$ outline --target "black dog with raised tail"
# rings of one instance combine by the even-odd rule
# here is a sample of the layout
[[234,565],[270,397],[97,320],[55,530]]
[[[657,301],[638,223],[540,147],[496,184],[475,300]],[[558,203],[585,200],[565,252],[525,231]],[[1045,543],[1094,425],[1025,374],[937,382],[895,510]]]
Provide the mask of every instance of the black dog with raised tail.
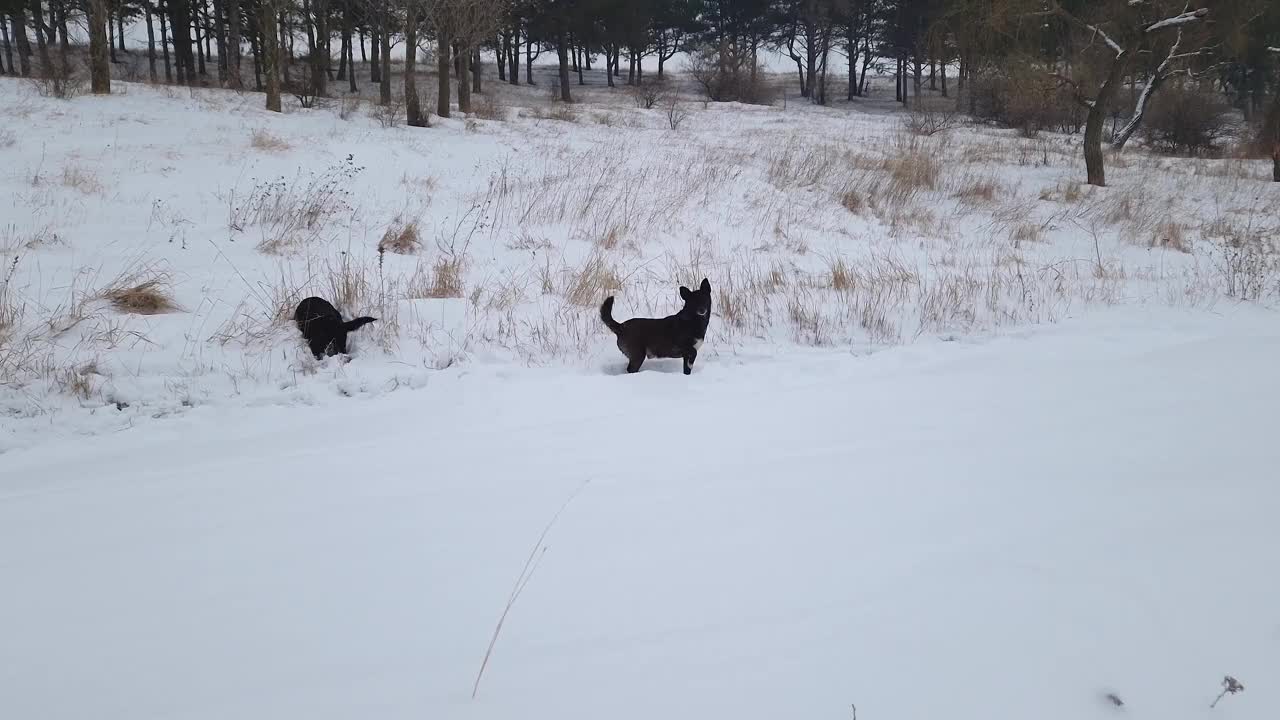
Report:
[[295,312],[295,321],[314,356],[318,359],[322,359],[324,355],[347,354],[347,334],[377,320],[376,318],[365,316],[344,322],[340,313],[330,302],[318,297],[309,297],[300,303]]
[[661,318],[633,318],[619,324],[612,316],[614,297],[610,296],[603,303],[600,310],[602,320],[617,337],[617,346],[628,359],[627,373],[636,373],[646,358],[683,358],[683,373],[689,375],[706,334],[710,318],[712,302],[710,282],[704,278],[696,291],[680,286],[679,291],[685,305],[677,314]]

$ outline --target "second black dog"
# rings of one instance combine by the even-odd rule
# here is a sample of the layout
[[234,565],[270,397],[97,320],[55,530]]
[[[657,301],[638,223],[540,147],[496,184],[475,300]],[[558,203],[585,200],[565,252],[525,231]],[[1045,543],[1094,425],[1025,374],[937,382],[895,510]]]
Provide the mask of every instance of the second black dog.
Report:
[[325,355],[347,354],[347,334],[365,325],[376,321],[376,318],[365,316],[344,322],[340,313],[330,302],[318,297],[309,297],[300,303],[295,312],[295,321],[313,354],[319,360]]
[[632,374],[638,371],[646,358],[683,358],[683,373],[689,376],[709,324],[712,300],[710,283],[705,277],[696,291],[683,286],[678,289],[685,305],[677,314],[663,318],[635,318],[619,323],[612,318],[613,296],[608,297],[601,306],[601,319],[616,334],[618,347],[629,360],[627,371]]

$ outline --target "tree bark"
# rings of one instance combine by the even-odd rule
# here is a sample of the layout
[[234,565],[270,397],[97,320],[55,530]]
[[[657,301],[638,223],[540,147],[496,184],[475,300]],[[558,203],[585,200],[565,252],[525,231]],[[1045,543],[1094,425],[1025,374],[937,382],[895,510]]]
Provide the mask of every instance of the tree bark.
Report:
[[427,124],[422,112],[416,85],[416,62],[418,50],[417,42],[418,15],[416,6],[411,3],[407,10],[404,29],[405,51],[403,78],[407,124],[412,127],[423,127]]
[[1263,134],[1264,148],[1269,144],[1273,165],[1273,181],[1280,184],[1280,90],[1273,94],[1272,103],[1263,128]]
[[237,90],[243,88],[243,82],[241,66],[241,0],[226,0],[227,20],[228,24],[227,43],[228,56],[227,61],[227,68],[229,87]]
[[[379,39],[381,34],[379,30],[374,29],[371,36],[372,41],[370,51],[370,82],[375,83],[380,83],[381,70],[380,55],[380,43]],[[362,40],[362,53],[364,52]]]
[[569,48],[567,38],[567,34],[562,27],[559,33],[557,45],[558,62],[559,66],[558,70],[560,87],[560,96],[562,101],[567,102],[572,102],[569,80],[569,61],[568,54]]
[[91,90],[93,94],[110,94],[110,64],[108,48],[107,25],[109,12],[106,5],[106,0],[90,0],[88,11],[90,50]]
[[1120,51],[1112,63],[1107,77],[1099,89],[1097,97],[1089,103],[1084,140],[1084,152],[1088,184],[1101,187],[1106,186],[1104,158],[1101,147],[1103,128],[1110,104],[1123,78],[1128,56],[1127,51]]
[[438,31],[437,44],[437,66],[438,76],[437,115],[443,118],[448,118],[451,114],[451,95],[450,78],[451,56],[451,39],[448,35],[446,30],[442,29]]
[[44,22],[40,0],[32,0],[33,27],[37,40],[37,48],[40,59],[42,77],[53,77],[54,70],[49,49],[49,45],[44,28]]
[[1132,116],[1121,129],[1113,141],[1113,147],[1117,150],[1122,150],[1143,121],[1150,101],[1155,92],[1167,77],[1166,73],[1180,49],[1184,33],[1179,29],[1176,39],[1166,57],[1148,79],[1135,103],[1135,108]]
[[150,1],[144,0],[143,4],[148,38],[148,57],[149,75],[151,83],[158,83],[158,74],[155,41],[155,36]]
[[381,37],[381,50],[380,54],[381,66],[379,85],[379,95],[381,104],[386,105],[391,103],[391,80],[390,57],[391,44],[390,39],[391,19],[390,8],[384,9]]
[[31,76],[31,65],[30,61],[31,51],[29,40],[26,33],[25,10],[20,7],[14,7],[10,12],[10,23],[12,27],[13,40],[17,47],[19,59],[19,71],[22,76],[27,77]]
[[167,11],[166,4],[167,0],[160,0],[157,10],[159,17],[161,33],[161,48],[165,73],[165,77],[166,83],[173,83],[172,64],[169,49],[169,35],[167,25]]
[[261,5],[260,20],[263,69],[265,75],[266,103],[267,111],[282,112],[281,93],[281,50],[276,17],[277,10],[273,0],[263,0]]
[[509,64],[508,73],[508,80],[510,84],[519,86],[520,52],[520,38],[516,29],[512,29],[510,37],[511,42],[508,59]]
[[481,54],[479,49],[474,49],[472,56],[472,78],[473,84],[472,91],[477,94],[482,92]]
[[197,82],[194,51],[191,38],[191,21],[189,9],[189,4],[187,0],[167,0],[167,7],[177,69],[177,82],[194,86]]
[[471,113],[471,99],[472,90],[471,73],[470,50],[461,44],[458,45],[455,63],[458,72],[458,103],[459,111],[463,113]]
[[14,66],[11,41],[8,29],[8,17],[0,13],[0,41],[3,45],[4,55],[4,62],[0,64],[0,75],[9,74],[16,74],[16,70]]

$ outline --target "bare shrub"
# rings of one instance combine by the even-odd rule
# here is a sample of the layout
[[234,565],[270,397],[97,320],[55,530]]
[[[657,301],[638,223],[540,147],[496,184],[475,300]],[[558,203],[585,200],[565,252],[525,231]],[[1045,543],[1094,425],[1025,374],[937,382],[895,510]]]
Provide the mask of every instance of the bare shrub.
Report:
[[[15,276],[20,258],[15,255],[5,273],[3,280],[0,284],[0,350],[6,349],[7,341],[13,331],[19,324],[24,313],[24,306],[16,297],[17,293],[13,286],[13,280]],[[0,367],[5,366],[0,362]]]
[[41,97],[71,100],[83,94],[86,84],[85,80],[82,74],[72,68],[64,68],[62,63],[56,62],[49,67],[44,69],[40,76],[30,78],[29,83]]
[[305,177],[300,173],[293,181],[279,180],[259,184],[242,200],[237,198],[234,192],[227,198],[229,229],[240,232],[251,226],[259,226],[261,234],[258,250],[268,253],[278,253],[319,238],[328,230],[330,220],[352,209],[347,202],[352,181],[365,168],[355,165],[353,156],[349,155],[320,174]]
[[251,134],[251,145],[253,148],[267,152],[283,152],[289,150],[291,146],[284,140],[262,129],[254,129]]
[[969,106],[974,116],[986,120],[992,120],[1005,126],[1018,129],[1025,137],[1034,137],[1042,130],[1050,129],[1070,134],[1079,133],[1083,128],[1086,112],[1072,97],[1069,89],[1036,68],[1014,61],[1005,66],[991,66],[977,73],[966,90],[969,94]]
[[1210,93],[1188,88],[1166,88],[1152,100],[1145,116],[1143,133],[1149,145],[1156,151],[1177,154],[1206,154],[1215,152],[1228,130],[1229,108]]
[[363,103],[360,95],[350,94],[342,97],[339,104],[338,111],[339,118],[343,120],[349,120],[359,112]]
[[507,110],[495,93],[490,92],[475,96],[472,100],[472,109],[470,115],[483,120],[500,121],[506,120]]
[[734,46],[726,46],[720,49],[704,45],[690,53],[686,65],[686,70],[708,100],[716,102],[730,102],[735,101],[749,104],[772,105],[779,95],[779,88],[765,80],[765,72],[755,61],[751,51]]
[[943,98],[937,100],[921,97],[915,99],[906,115],[902,118],[902,126],[909,132],[915,135],[930,136],[952,129],[958,125],[960,116],[953,101]]
[[689,115],[689,109],[683,104],[673,95],[667,107],[667,117],[670,130],[677,131]]
[[665,79],[653,78],[636,85],[632,85],[627,88],[627,93],[639,109],[653,109],[666,100],[671,91]]
[[150,315],[172,312],[178,308],[171,294],[172,277],[168,272],[159,270],[152,265],[124,272],[100,290],[100,297],[108,301],[118,311],[131,314]]
[[406,118],[405,100],[402,93],[393,93],[390,102],[382,103],[372,106],[370,113],[382,128],[394,128],[400,126]]
[[397,218],[387,229],[378,244],[378,252],[390,252],[403,255],[416,254],[421,248],[417,221],[405,222]]
[[1217,245],[1221,273],[1228,296],[1244,300],[1257,301],[1269,295],[1280,293],[1280,252],[1274,232],[1264,232],[1250,224],[1244,228],[1226,221],[1215,224],[1205,231],[1206,238]]

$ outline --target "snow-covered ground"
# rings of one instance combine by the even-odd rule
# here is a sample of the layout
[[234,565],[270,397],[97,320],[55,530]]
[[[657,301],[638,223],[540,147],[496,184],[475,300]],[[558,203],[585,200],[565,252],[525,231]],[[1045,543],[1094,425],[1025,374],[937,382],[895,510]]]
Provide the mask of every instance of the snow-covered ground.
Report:
[[[750,107],[679,100],[674,130],[667,105],[637,110],[625,90],[575,86],[579,104],[551,105],[544,87],[491,86],[483,114],[406,129],[353,100],[270,115],[258,95],[117,83],[110,98],[44,99],[27,84],[0,79],[0,433],[0,718],[797,717],[1018,717],[1273,718],[1280,709],[1280,580],[1269,569],[1279,543],[1276,430],[1280,193],[1260,161],[1156,158],[1136,149],[1110,159],[1109,188],[1084,187],[1076,139],[967,126],[918,138],[884,102]],[[660,360],[631,377],[597,313],[601,299],[615,293],[618,318],[674,312],[678,287],[705,277],[715,288],[713,325],[692,377]],[[288,317],[310,293],[380,321],[354,335],[351,359],[312,360]],[[110,298],[141,284],[172,300],[167,313],[124,313]],[[471,690],[504,605],[519,587],[474,699]],[[1227,673],[1248,689],[1207,710]]]
[[[842,718],[955,718],[1274,718],[1280,709],[1280,582],[1273,564],[1280,537],[1275,414],[1280,330],[1270,313],[1242,307],[1221,314],[1129,308],[983,342],[926,342],[865,357],[833,352],[711,361],[690,379],[672,371],[620,376],[552,368],[519,371],[488,367],[432,380],[425,389],[321,408],[202,408],[149,428],[7,454],[0,492],[0,716],[7,718],[242,718]],[[474,701],[470,695],[495,626],[522,573],[528,579],[504,621]],[[1227,673],[1247,689],[1208,709]]]

